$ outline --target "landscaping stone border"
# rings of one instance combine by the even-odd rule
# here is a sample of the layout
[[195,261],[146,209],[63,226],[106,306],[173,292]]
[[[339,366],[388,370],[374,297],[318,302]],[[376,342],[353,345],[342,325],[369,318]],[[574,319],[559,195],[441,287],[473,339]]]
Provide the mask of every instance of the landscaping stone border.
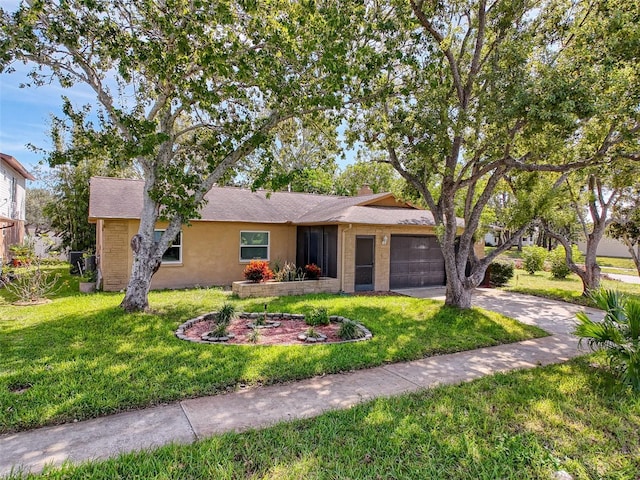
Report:
[[326,277],[322,277],[316,280],[308,280],[283,282],[269,281],[256,283],[248,281],[237,281],[232,283],[232,292],[240,298],[249,298],[279,296],[285,296],[326,293],[338,293],[340,290],[340,280],[336,278]]
[[[199,343],[233,346],[242,346],[245,344],[230,344],[222,342],[209,341],[202,339],[195,339],[189,338],[185,335],[185,331],[198,323],[214,319],[217,312],[211,312],[199,316],[189,320],[180,325],[175,333],[176,337],[182,340]],[[360,323],[341,316],[331,315],[328,320],[335,323],[341,323],[345,321],[351,321],[364,333],[363,337],[356,339],[337,341],[339,342],[319,342],[323,344],[331,345],[357,342],[370,340],[373,336],[370,330]],[[266,313],[267,319],[269,321],[304,320],[306,315],[301,314],[279,313]],[[249,313],[243,312],[236,315],[239,319],[252,320],[265,317],[265,313],[253,312]],[[298,345],[310,345],[318,343],[311,343],[305,342]],[[292,346],[290,344],[281,346]]]

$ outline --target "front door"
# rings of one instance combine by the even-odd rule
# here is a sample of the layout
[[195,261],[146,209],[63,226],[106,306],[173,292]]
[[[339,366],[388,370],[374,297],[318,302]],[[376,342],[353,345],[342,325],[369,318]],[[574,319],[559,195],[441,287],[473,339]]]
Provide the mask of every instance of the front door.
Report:
[[356,236],[356,241],[355,256],[356,260],[355,271],[355,283],[354,287],[356,291],[370,291],[374,289],[374,254],[375,236]]

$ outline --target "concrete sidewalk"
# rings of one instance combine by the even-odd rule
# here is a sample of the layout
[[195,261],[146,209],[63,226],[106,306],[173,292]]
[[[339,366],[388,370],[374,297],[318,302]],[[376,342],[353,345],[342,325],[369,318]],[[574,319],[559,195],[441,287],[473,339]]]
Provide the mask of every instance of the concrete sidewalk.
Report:
[[[174,404],[114,415],[91,420],[0,436],[0,475],[6,475],[14,469],[38,472],[47,464],[58,465],[65,461],[79,462],[92,459],[105,459],[121,453],[145,449],[172,443],[188,443],[219,433],[265,427],[277,422],[316,416],[326,411],[344,408],[379,397],[390,396],[445,384],[452,384],[471,380],[493,373],[563,362],[582,353],[577,350],[577,340],[569,334],[574,324],[575,314],[584,308],[544,299],[494,290],[479,290],[474,297],[474,305],[503,313],[525,323],[537,325],[553,334],[549,337],[385,366],[341,374],[321,376],[298,382],[246,389],[232,393],[187,400]],[[431,289],[415,289],[401,292],[423,298],[440,296],[441,292]],[[588,313],[598,318],[602,316],[601,312],[589,309]]]

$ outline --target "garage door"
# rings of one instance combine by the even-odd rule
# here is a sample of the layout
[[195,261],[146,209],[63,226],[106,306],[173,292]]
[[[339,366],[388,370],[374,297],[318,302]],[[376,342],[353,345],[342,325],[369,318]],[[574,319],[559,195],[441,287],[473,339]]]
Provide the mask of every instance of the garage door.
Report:
[[391,235],[390,282],[391,289],[444,285],[446,283],[444,259],[441,249],[435,236],[421,236]]

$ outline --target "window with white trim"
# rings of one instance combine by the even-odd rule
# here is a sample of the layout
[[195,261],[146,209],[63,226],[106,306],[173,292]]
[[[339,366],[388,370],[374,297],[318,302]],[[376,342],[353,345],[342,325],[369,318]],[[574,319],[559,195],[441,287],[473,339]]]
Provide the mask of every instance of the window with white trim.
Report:
[[[170,264],[173,263],[182,263],[182,232],[179,232],[174,240],[173,244],[165,251],[162,257],[162,263]],[[157,244],[165,230],[154,230],[154,242]]]
[[240,262],[247,262],[251,260],[269,260],[269,242],[270,232],[266,231],[240,231]]

